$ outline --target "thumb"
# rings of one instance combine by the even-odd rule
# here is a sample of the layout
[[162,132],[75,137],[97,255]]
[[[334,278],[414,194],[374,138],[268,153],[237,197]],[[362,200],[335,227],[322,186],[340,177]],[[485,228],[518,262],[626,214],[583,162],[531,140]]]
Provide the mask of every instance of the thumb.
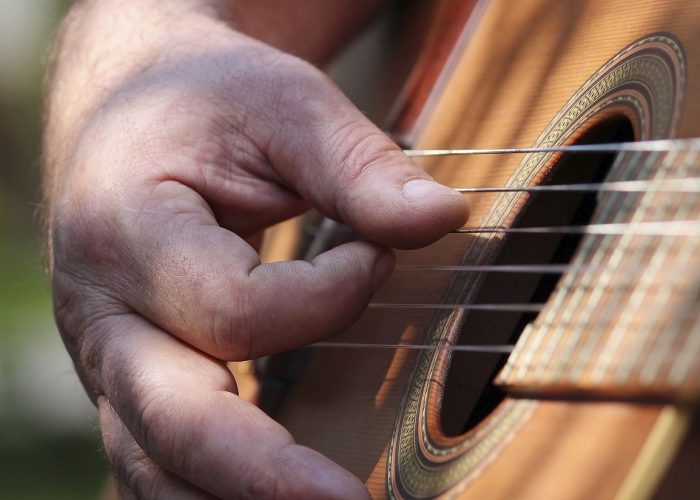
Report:
[[340,220],[357,232],[380,244],[400,248],[413,248],[429,244],[466,222],[469,210],[465,199],[454,190],[438,184],[403,153],[400,148],[366,118],[326,76],[310,65],[300,61],[286,66],[285,76],[277,80],[275,111],[256,115],[263,120],[275,120],[276,124],[262,124],[257,130],[275,130],[274,140],[262,142],[269,145],[266,153],[273,167],[300,194],[328,216]]

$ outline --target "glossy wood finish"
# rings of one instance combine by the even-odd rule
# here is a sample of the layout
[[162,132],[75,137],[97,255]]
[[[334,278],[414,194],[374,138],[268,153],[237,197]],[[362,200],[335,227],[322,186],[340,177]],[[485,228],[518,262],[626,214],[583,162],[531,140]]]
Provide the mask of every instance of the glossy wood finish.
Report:
[[[602,0],[581,1],[537,0],[516,3],[505,0],[489,1],[469,42],[460,52],[438,100],[432,102],[424,125],[415,130],[415,148],[530,146],[582,84],[618,51],[640,37],[656,32],[670,32],[684,45],[687,61],[687,99],[677,135],[684,137],[700,136],[700,6],[697,2]],[[643,487],[629,486],[630,470],[641,476],[665,469],[664,457],[673,458],[673,450],[665,454],[657,451],[675,443],[664,434],[683,425],[658,426],[663,407],[608,403],[571,403],[551,401],[537,403],[532,414],[462,493],[467,498],[611,498],[627,490],[643,496],[651,493],[657,484],[653,481]],[[279,419],[302,444],[314,447],[364,479],[374,497],[386,496],[386,456],[392,429],[418,355],[411,351],[317,350],[289,396]],[[339,337],[346,341],[423,343],[433,314],[427,311],[389,312],[370,309],[354,327]],[[506,183],[522,158],[500,156],[422,160],[421,164],[444,183],[454,186],[498,186]],[[439,273],[396,273],[374,300],[381,302],[440,302],[450,277]],[[424,251],[399,253],[399,263],[456,264],[475,238],[452,234]],[[473,210],[471,225],[478,225],[490,211],[496,197],[489,195],[469,195]],[[432,412],[440,412],[440,391],[432,391]],[[639,454],[660,459],[642,461]],[[432,430],[440,438],[438,422]],[[657,434],[651,446],[648,437]]]
[[411,144],[417,134],[424,112],[432,106],[428,103],[434,98],[438,98],[441,89],[445,83],[461,47],[465,46],[468,42],[472,26],[477,24],[480,12],[474,12],[478,0],[441,0],[422,4],[422,12],[417,13],[422,19],[412,21],[414,25],[420,22],[424,27],[424,34],[419,38],[422,46],[418,52],[412,69],[387,121],[388,129],[405,144]]

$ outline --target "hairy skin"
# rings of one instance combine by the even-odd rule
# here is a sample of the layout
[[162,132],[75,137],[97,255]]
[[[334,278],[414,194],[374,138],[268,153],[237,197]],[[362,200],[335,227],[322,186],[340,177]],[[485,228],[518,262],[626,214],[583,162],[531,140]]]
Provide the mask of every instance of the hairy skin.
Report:
[[[287,431],[236,394],[236,385],[223,360],[242,360],[302,346],[347,328],[363,311],[372,295],[394,269],[390,247],[413,248],[430,243],[466,221],[468,210],[460,195],[435,183],[369,122],[317,68],[302,59],[323,62],[373,9],[376,1],[324,0],[215,1],[96,0],[77,3],[64,23],[48,80],[45,133],[45,190],[49,257],[56,321],[85,388],[98,407],[104,443],[123,496],[141,498],[366,498],[362,482],[315,451],[296,445]],[[253,242],[267,226],[306,211],[311,206],[346,224],[375,243],[354,242],[326,252],[312,262],[261,263]]]

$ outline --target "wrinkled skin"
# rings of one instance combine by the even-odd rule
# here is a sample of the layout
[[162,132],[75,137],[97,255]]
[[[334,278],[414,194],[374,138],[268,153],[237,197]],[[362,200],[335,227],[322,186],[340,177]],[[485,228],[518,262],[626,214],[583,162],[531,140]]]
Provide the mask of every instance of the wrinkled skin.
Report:
[[[288,432],[236,394],[236,385],[223,360],[244,360],[305,345],[347,328],[363,312],[373,293],[392,272],[394,259],[389,247],[415,248],[432,242],[467,220],[467,207],[459,194],[435,183],[358,111],[316,67],[233,29],[216,10],[193,8],[180,11],[143,1],[106,10],[107,2],[87,2],[75,9],[66,24],[49,86],[45,137],[47,214],[51,274],[57,324],[86,389],[98,407],[104,443],[123,496],[141,498],[238,498],[243,497],[366,498],[365,486],[355,477],[313,450],[295,444]],[[324,253],[311,262],[261,264],[256,248],[261,232],[270,225],[313,208],[348,225],[372,242],[352,242]]]

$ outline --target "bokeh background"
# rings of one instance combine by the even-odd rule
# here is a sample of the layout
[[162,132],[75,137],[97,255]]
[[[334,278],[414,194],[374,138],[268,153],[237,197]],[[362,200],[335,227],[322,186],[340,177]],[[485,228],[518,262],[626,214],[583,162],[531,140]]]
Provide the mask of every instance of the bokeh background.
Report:
[[99,498],[109,467],[101,451],[94,409],[80,387],[72,364],[63,348],[52,319],[48,284],[43,271],[38,225],[40,154],[41,86],[48,47],[59,21],[69,2],[62,0],[0,0],[0,499],[69,499],[74,500]]

